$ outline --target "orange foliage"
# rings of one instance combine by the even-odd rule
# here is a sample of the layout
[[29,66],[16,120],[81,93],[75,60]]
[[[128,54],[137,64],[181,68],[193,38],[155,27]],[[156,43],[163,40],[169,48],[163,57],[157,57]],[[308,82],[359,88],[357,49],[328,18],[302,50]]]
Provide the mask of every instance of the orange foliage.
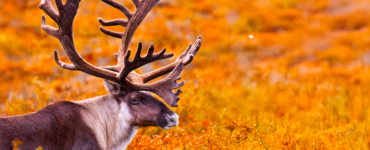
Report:
[[[157,50],[165,47],[178,56],[198,35],[202,35],[202,47],[192,64],[186,67],[182,75],[186,81],[178,108],[172,109],[180,115],[180,125],[168,131],[153,127],[141,129],[128,149],[312,149],[370,149],[370,120],[368,116],[370,103],[370,13],[368,0],[319,0],[236,0],[232,1],[216,0],[161,0],[159,4],[150,12],[136,32],[131,46],[134,50],[140,40],[146,48],[153,42]],[[80,100],[100,95],[107,94],[100,79],[78,72],[69,71],[59,68],[54,62],[52,52],[56,48],[64,61],[68,61],[58,41],[41,30],[41,16],[43,12],[37,8],[39,0],[16,0],[12,1],[0,1],[0,83],[0,105],[1,115],[12,115],[30,113],[38,110],[50,103],[61,100]],[[116,64],[116,59],[111,55],[118,51],[120,40],[106,36],[99,31],[97,17],[107,20],[124,17],[121,13],[98,0],[83,0],[74,23],[76,46],[82,56],[92,63],[99,66]],[[164,60],[145,67],[153,70],[174,60]],[[128,0],[118,0],[133,10],[135,6]],[[119,27],[111,27],[116,30],[124,30]],[[142,73],[148,69],[138,69]]]

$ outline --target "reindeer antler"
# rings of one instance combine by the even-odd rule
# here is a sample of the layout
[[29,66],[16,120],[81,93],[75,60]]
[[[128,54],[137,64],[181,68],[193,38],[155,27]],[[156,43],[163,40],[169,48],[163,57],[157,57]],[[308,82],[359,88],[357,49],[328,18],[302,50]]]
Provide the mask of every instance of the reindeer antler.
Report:
[[[118,53],[113,55],[119,59],[117,65],[113,66],[97,67],[85,61],[78,53],[75,47],[73,37],[73,30],[72,28],[74,19],[81,0],[67,0],[64,5],[62,0],[55,0],[59,13],[56,12],[51,3],[50,0],[42,0],[39,7],[57,23],[59,27],[59,29],[46,25],[45,16],[42,16],[42,29],[59,40],[69,59],[71,60],[72,64],[65,63],[59,60],[56,50],[54,53],[54,57],[57,64],[64,69],[73,70],[78,70],[97,77],[109,80],[118,84],[127,91],[138,91],[142,90],[154,92],[164,99],[171,106],[176,107],[179,99],[178,95],[182,92],[179,88],[175,93],[171,91],[184,85],[184,82],[178,83],[176,81],[181,79],[179,75],[183,69],[183,65],[189,64],[193,59],[200,47],[201,43],[201,39],[199,36],[194,45],[190,44],[188,48],[176,60],[176,61],[166,66],[143,75],[137,74],[134,70],[144,65],[155,61],[172,57],[174,54],[165,54],[165,49],[158,53],[154,53],[154,46],[152,45],[149,47],[147,55],[142,57],[140,54],[142,49],[142,45],[140,42],[134,58],[131,62],[129,59],[131,52],[128,48],[135,31],[150,10],[157,4],[159,0],[132,0],[136,8],[135,13],[130,12],[125,6],[112,0],[101,0],[104,2],[122,11],[127,18],[127,20],[117,19],[109,21],[105,21],[99,18],[98,21],[104,26],[120,25],[126,27],[126,29],[123,33],[111,31],[100,27],[100,30],[105,34],[122,39],[121,46]],[[170,73],[167,77],[153,83],[147,84],[143,84],[149,81],[165,74]]]

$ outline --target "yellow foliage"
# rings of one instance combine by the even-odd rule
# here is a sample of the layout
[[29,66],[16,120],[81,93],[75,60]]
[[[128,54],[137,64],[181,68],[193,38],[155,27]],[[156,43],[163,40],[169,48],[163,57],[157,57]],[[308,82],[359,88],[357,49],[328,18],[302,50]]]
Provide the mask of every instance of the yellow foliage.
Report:
[[[150,12],[136,32],[130,49],[135,49],[140,40],[146,48],[153,42],[157,52],[164,47],[178,56],[198,35],[202,35],[202,47],[191,65],[187,66],[181,75],[186,81],[178,108],[172,108],[180,117],[180,125],[168,131],[155,127],[141,129],[128,148],[133,149],[370,149],[370,120],[369,116],[370,94],[370,13],[368,0],[302,0],[236,0],[232,1],[216,0],[161,0],[157,6]],[[50,103],[61,100],[79,100],[106,94],[102,80],[82,73],[65,70],[58,67],[53,60],[53,50],[57,49],[63,61],[69,62],[58,41],[40,29],[42,11],[37,8],[39,0],[16,0],[14,1],[0,1],[0,57],[0,105],[1,115],[13,115],[24,114],[36,111]],[[98,16],[106,20],[125,17],[122,13],[98,0],[82,1],[74,25],[74,35],[77,48],[83,58],[95,65],[99,66],[116,64],[116,59],[111,55],[119,50],[120,40],[106,36],[99,31]],[[174,60],[170,59],[153,63],[148,68],[155,69]],[[127,5],[132,12],[135,6],[128,0],[117,0]],[[124,31],[122,27],[109,27],[116,31]],[[141,74],[148,70],[138,69]],[[50,18],[46,19],[55,27]]]
[[23,142],[17,139],[16,138],[13,142],[14,148],[13,146],[13,150],[18,150],[18,145],[24,144],[23,143]]

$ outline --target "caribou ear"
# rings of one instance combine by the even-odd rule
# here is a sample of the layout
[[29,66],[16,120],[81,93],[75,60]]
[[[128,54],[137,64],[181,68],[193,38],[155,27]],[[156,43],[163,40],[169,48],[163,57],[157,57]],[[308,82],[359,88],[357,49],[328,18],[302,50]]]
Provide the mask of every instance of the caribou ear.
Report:
[[125,91],[120,87],[120,85],[110,82],[106,80],[102,81],[104,82],[104,85],[107,91],[114,96],[117,97],[117,96],[121,96],[125,95]]

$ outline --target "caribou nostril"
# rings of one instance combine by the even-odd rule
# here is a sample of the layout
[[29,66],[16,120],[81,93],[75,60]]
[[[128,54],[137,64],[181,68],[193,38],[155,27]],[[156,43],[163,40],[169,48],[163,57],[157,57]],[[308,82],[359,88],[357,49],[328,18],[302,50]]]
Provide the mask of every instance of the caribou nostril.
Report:
[[173,122],[175,122],[175,119],[171,117],[167,114],[166,116],[168,120],[168,121],[172,123]]

